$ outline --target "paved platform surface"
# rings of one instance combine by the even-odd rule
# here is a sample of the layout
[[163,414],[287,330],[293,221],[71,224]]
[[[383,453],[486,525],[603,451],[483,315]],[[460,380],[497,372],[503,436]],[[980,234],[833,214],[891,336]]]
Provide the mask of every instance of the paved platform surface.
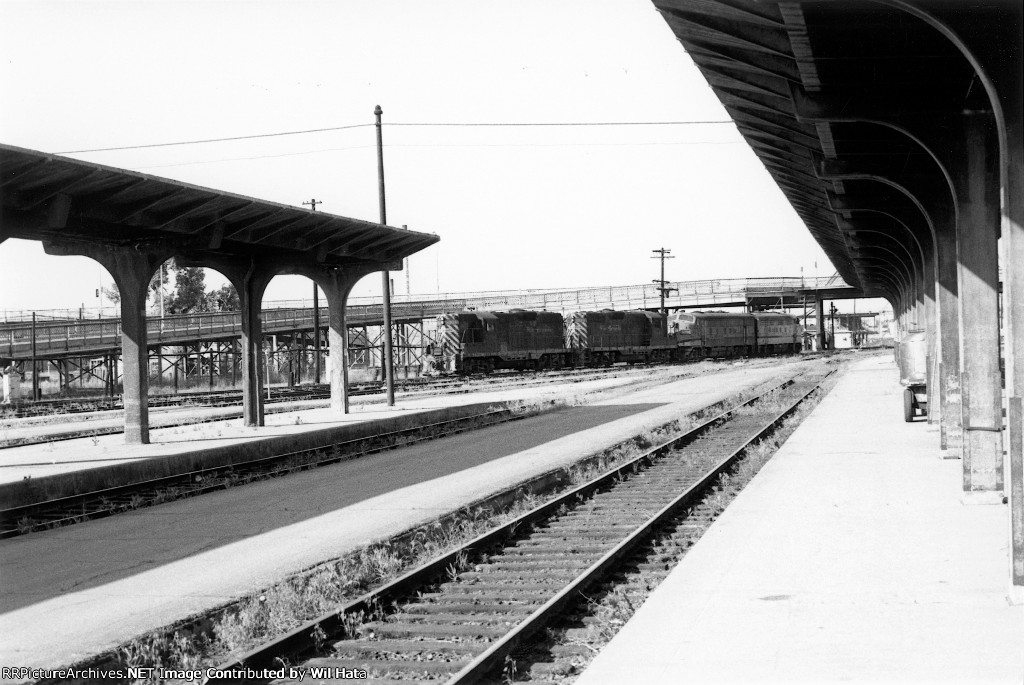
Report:
[[377,539],[397,534],[534,476],[574,462],[610,445],[758,384],[795,373],[805,362],[777,361],[725,368],[721,371],[609,397],[590,404],[373,455],[356,460],[63,528],[0,541],[0,665],[58,667],[113,647],[131,638],[268,586],[290,574],[341,555]]
[[898,372],[888,356],[859,360],[746,489],[737,498],[577,681],[576,685],[748,682],[1024,682],[1024,606],[1009,602],[1008,506],[963,504],[959,460],[939,459],[937,434],[924,422],[903,423]]

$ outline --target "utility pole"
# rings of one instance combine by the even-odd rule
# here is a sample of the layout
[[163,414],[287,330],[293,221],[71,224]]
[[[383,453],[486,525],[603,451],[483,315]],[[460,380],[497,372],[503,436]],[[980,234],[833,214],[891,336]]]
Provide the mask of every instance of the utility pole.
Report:
[[[382,297],[384,345],[384,358],[382,366],[385,377],[387,405],[394,406],[394,392],[391,327],[390,278],[389,271],[385,269],[382,273]],[[378,104],[375,108],[377,144],[380,221],[381,226],[386,225],[386,213],[385,190],[381,117],[383,111]]]
[[665,260],[675,258],[670,256],[671,250],[663,247],[652,251],[656,256],[651,258],[660,260],[660,280],[651,281],[659,285],[658,289],[660,293],[660,309],[663,316],[667,317],[667,310],[665,304],[665,298],[667,294],[678,289],[667,287],[667,283],[665,279]]
[[[314,347],[314,383],[319,384],[321,377],[321,356],[320,333],[320,318],[319,307],[318,286],[314,281],[313,288],[313,325]],[[317,204],[323,204],[319,201],[314,198],[302,204],[311,206],[311,211],[315,212]]]
[[838,311],[833,300],[830,306],[830,320],[831,338],[831,342],[830,349],[835,349],[835,316]]
[[[410,275],[410,258],[406,256],[404,265],[406,280],[406,292],[407,296],[411,294]],[[403,229],[407,229],[408,227],[405,223],[402,226]]]
[[36,313],[34,310],[32,314],[31,337],[31,360],[32,382],[32,401],[40,400],[38,371],[37,352],[36,346],[37,338],[37,333],[36,329],[37,323]]

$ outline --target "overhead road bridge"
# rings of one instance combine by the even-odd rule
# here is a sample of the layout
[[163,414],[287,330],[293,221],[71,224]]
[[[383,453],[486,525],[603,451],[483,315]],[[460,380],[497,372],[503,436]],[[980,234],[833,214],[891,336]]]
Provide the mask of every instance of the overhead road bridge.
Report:
[[[769,0],[653,0],[666,22],[706,78],[739,130],[847,283],[893,303],[900,331],[925,330],[928,344],[929,421],[939,425],[939,446],[947,456],[962,457],[964,492],[972,500],[1001,501],[1005,491],[1012,503],[1013,583],[1024,586],[1024,416],[1024,112],[1022,108],[1022,3],[1018,0],[864,0],[780,2]],[[1005,379],[1000,367],[1000,335],[1004,340]],[[1000,303],[999,265],[1004,273]]]
[[[466,309],[487,310],[527,309],[565,312],[606,309],[655,309],[661,303],[657,285],[636,285],[530,291],[497,291],[473,293],[448,293],[431,298],[417,299],[396,297],[392,302],[392,320],[395,325],[424,321],[447,313]],[[668,283],[674,292],[665,301],[667,309],[745,307],[753,310],[809,307],[816,300],[863,298],[863,293],[834,276],[826,278],[770,278],[714,279]],[[44,359],[111,353],[120,345],[120,318],[85,318],[83,310],[77,319],[70,310],[56,315],[51,310],[32,324],[32,312],[22,312],[0,323],[0,358],[15,360]],[[232,311],[148,317],[147,343],[153,348],[202,340],[239,338],[241,333],[241,313]],[[268,334],[311,331],[314,326],[313,309],[307,305],[267,308],[261,312],[262,332]],[[347,302],[346,325],[351,328],[383,325],[382,308],[379,298],[353,298]],[[321,320],[326,321],[330,311],[322,309]]]
[[[346,300],[354,283],[370,272],[401,269],[402,259],[440,240],[437,236],[280,204],[7,145],[0,145],[0,241],[11,238],[41,241],[48,255],[86,255],[104,266],[116,282],[121,297],[119,320],[127,443],[146,443],[149,439],[147,394],[149,331],[145,309],[147,287],[160,265],[172,256],[181,264],[214,268],[233,284],[240,298],[239,333],[241,344],[244,422],[248,425],[263,425],[260,363],[262,339],[261,308],[264,292],[271,279],[278,274],[306,274],[325,292],[328,303],[330,336],[339,350],[346,326]],[[331,405],[337,410],[347,409],[347,363],[331,366]]]

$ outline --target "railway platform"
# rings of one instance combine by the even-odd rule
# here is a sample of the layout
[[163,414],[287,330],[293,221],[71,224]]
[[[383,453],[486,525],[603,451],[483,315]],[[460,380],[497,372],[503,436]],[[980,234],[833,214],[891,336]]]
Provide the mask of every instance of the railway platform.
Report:
[[711,682],[1024,682],[1024,606],[1009,584],[1008,505],[965,502],[961,487],[961,461],[941,459],[933,427],[921,420],[904,424],[897,370],[889,358],[876,356],[857,361],[821,403],[584,672],[575,684]]
[[[36,419],[6,421],[0,425],[0,439],[12,441],[35,435],[52,436],[54,441],[3,448],[0,463],[0,507],[24,504],[36,495],[23,493],[29,484],[34,492],[46,492],[56,498],[94,487],[109,487],[211,465],[225,464],[266,453],[285,453],[317,444],[328,444],[379,432],[410,428],[511,403],[554,401],[599,394],[696,373],[686,367],[666,367],[662,372],[628,371],[575,381],[567,380],[544,385],[528,385],[461,394],[421,395],[414,392],[400,394],[395,407],[388,407],[375,397],[354,397],[351,413],[342,414],[329,408],[326,400],[293,402],[270,406],[265,427],[245,427],[241,421],[239,407],[179,407],[154,413],[151,443],[143,445],[124,445],[121,434],[88,434],[120,423],[119,412],[103,412],[96,415],[57,417],[43,425]],[[84,436],[62,440],[68,433]]]
[[[580,406],[369,455],[362,458],[69,526],[0,541],[0,660],[6,665],[59,668],[112,648],[136,636],[223,605],[312,566],[411,529],[537,476],[566,466],[618,442],[762,383],[779,381],[799,371],[806,362],[771,360],[658,384],[634,387]],[[479,396],[437,398],[446,403],[479,402]]]

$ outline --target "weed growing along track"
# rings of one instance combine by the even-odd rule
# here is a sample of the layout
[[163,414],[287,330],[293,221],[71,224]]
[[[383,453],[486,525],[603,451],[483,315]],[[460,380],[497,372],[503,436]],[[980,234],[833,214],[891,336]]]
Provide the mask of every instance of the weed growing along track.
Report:
[[[425,527],[397,542],[388,542],[354,556],[352,564],[331,562],[310,570],[304,577],[316,576],[317,580],[309,582],[300,578],[281,586],[263,591],[237,605],[248,615],[232,623],[236,627],[251,627],[260,633],[256,638],[267,639],[264,630],[272,631],[282,626],[293,627],[316,615],[324,605],[316,596],[329,586],[337,588],[350,599],[360,593],[370,583],[379,584],[379,573],[386,574],[398,564],[414,563],[403,553],[409,549],[421,549],[433,544],[447,544],[448,533],[461,531],[469,518],[476,533],[488,525],[483,519],[500,504],[486,501],[484,509],[475,508],[461,514]],[[180,624],[166,634],[138,641],[130,651],[134,659],[140,655],[164,653],[167,658],[166,664],[178,663],[178,658],[171,659],[172,652],[184,658],[191,658],[178,647],[186,637],[201,642],[221,632],[242,644],[241,631],[228,630],[231,626],[217,619],[205,618],[190,625]],[[632,440],[621,450],[634,455],[639,448],[649,446],[648,442],[642,442],[639,447]],[[342,574],[337,583],[331,582],[333,566],[339,568]],[[304,613],[301,605],[307,603],[313,609]],[[196,627],[199,622],[211,627],[207,630]],[[303,598],[297,606],[291,600]],[[654,441],[657,437],[651,434],[648,441]],[[175,628],[180,635],[174,639]],[[360,577],[368,579],[365,583],[360,581]],[[215,644],[212,654],[218,653]],[[428,552],[421,559],[431,556]]]

